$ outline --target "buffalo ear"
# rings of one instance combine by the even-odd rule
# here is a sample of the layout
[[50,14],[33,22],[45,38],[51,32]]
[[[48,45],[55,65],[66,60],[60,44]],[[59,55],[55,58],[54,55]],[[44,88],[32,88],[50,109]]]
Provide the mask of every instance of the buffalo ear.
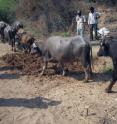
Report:
[[108,44],[112,41],[113,41],[114,38],[111,36],[107,37],[106,38],[106,44]]
[[114,38],[115,37],[111,36],[109,37],[109,41],[112,41]]
[[105,45],[105,37],[103,37],[100,42],[101,47],[104,43]]
[[102,35],[101,38],[103,40],[107,37],[104,35]]

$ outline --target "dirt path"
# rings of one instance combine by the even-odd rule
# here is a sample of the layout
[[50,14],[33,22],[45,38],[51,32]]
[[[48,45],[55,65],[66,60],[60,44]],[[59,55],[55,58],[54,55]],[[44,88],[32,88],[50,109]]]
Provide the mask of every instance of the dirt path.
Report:
[[[117,124],[117,93],[110,94],[104,93],[104,88],[109,84],[110,75],[106,74],[102,74],[95,71],[93,79],[90,83],[83,83],[82,78],[83,74],[79,73],[78,75],[75,74],[67,77],[63,77],[59,75],[39,77],[33,76],[23,76],[18,74],[11,68],[7,66],[0,60],[0,124]],[[11,52],[10,47],[6,44],[0,44],[0,56]],[[114,88],[115,92],[117,89],[117,85],[115,85]],[[102,58],[102,61],[105,61],[105,58]],[[99,68],[100,67],[101,63],[99,63]]]

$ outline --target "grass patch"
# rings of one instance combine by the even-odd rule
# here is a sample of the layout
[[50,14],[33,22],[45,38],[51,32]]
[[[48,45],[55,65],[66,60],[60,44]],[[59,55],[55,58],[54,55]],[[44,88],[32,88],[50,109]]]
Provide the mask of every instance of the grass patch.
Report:
[[0,0],[0,20],[4,21],[8,23],[12,23],[14,21],[15,17],[15,12],[17,5],[17,0]]
[[14,11],[16,9],[17,1],[18,0],[0,0],[0,10],[8,11],[11,10],[9,11]]
[[52,35],[51,36],[55,35],[56,36],[69,37],[70,35],[70,33],[68,32],[54,32],[50,34]]
[[111,66],[104,66],[102,71],[105,73],[111,73],[113,71],[113,67]]
[[68,32],[63,32],[62,35],[64,37],[69,37],[70,35],[70,33]]

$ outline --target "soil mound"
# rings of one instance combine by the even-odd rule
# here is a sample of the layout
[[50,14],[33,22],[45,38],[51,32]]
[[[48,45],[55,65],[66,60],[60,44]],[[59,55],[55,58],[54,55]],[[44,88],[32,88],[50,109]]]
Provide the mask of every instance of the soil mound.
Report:
[[10,66],[14,66],[12,67],[19,69],[17,70],[21,70],[23,74],[32,75],[38,74],[41,70],[40,71],[42,63],[42,62],[41,58],[35,55],[27,54],[13,53],[15,54],[7,54],[2,57],[3,61],[9,65]]
[[[36,55],[27,54],[19,53],[14,53],[12,54],[7,54],[2,57],[2,60],[6,63],[7,63],[8,66],[14,66],[12,67],[16,68],[22,72],[22,74],[31,75],[36,75],[40,73],[42,69],[43,62],[42,58]],[[79,71],[83,71],[82,65],[81,65],[80,61],[75,61],[71,63],[65,63],[65,69],[71,71],[75,72]],[[58,63],[52,62],[50,62],[48,66],[48,68],[45,73],[46,74],[60,74],[61,71],[57,64]]]

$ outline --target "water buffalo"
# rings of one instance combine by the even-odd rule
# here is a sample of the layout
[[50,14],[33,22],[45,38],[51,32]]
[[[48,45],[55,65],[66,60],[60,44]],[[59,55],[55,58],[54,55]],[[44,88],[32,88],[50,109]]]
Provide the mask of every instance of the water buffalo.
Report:
[[17,32],[17,29],[9,25],[7,25],[4,30],[4,39],[9,42],[9,43],[12,47],[12,50],[15,51],[15,46],[14,48],[15,44],[15,36]]
[[18,47],[19,45],[21,49],[22,47],[24,51],[30,53],[31,52],[31,48],[35,40],[31,35],[26,32],[21,28],[17,31],[16,40],[17,44],[18,42]]
[[31,48],[31,54],[39,54],[37,55],[41,57],[43,52],[42,53],[43,49],[43,43],[35,41],[32,45]]
[[15,45],[16,41],[15,40],[16,34],[20,28],[23,28],[23,24],[19,21],[15,21],[12,25],[13,26],[8,25],[5,27],[3,33],[4,31],[4,39],[8,41],[9,43],[10,45],[11,43],[12,49],[14,52],[16,50]]
[[2,21],[0,21],[0,30],[1,40],[5,41],[4,40],[4,29],[7,25],[8,24]]
[[43,75],[45,70],[47,67],[48,62],[53,59],[54,60],[56,60],[60,66],[62,70],[62,75],[65,75],[64,65],[65,63],[73,61],[75,59],[81,60],[81,62],[83,66],[85,74],[85,79],[87,82],[90,77],[91,69],[91,46],[89,42],[85,39],[80,36],[70,37],[64,38],[66,37],[54,36],[53,36],[49,38],[45,41],[43,51],[43,55],[44,63],[45,63],[43,67],[42,74]]
[[117,51],[116,53],[117,45],[117,40],[115,39],[113,39],[109,37],[103,37],[102,42],[101,40],[99,51],[98,50],[97,54],[99,57],[103,56],[107,56],[111,57],[113,64],[113,68],[112,79],[109,85],[106,89],[105,91],[108,93],[111,93],[112,92],[112,88],[115,83],[116,83],[117,79]]

